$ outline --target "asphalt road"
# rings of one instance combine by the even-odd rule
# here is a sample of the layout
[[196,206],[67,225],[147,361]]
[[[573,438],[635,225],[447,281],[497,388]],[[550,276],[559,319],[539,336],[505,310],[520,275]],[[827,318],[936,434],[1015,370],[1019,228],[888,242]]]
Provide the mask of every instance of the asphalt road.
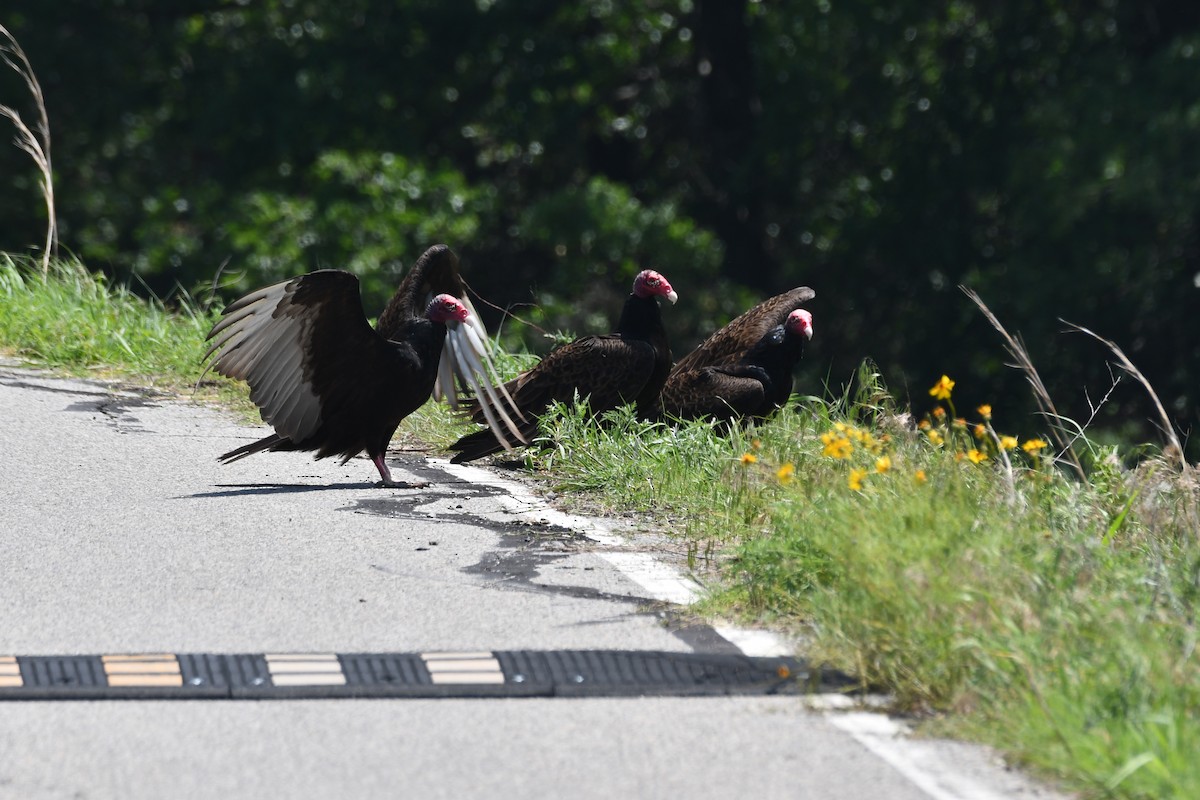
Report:
[[[432,481],[428,489],[375,489],[369,460],[315,462],[306,454],[263,454],[222,467],[214,457],[263,433],[216,411],[151,393],[6,367],[0,378],[0,655],[217,652],[332,652],[553,649],[737,650],[708,626],[680,627],[679,616],[613,555],[653,549],[653,542],[617,536],[604,541],[520,513],[501,487],[472,482],[417,454],[396,453],[389,459],[398,479]],[[697,698],[17,701],[0,704],[0,798],[119,798],[662,797],[951,798],[1052,797],[976,747],[907,740],[884,716],[822,713],[794,696]]]

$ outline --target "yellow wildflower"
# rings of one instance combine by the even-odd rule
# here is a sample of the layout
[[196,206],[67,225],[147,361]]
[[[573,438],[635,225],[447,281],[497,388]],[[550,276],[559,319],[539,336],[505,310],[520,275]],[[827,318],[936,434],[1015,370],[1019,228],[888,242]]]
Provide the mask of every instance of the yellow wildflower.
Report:
[[933,414],[936,419],[940,421],[944,419],[946,413],[944,409],[940,407],[938,407],[933,410]]
[[928,419],[923,418],[918,424],[918,428],[923,431],[929,430],[931,428],[931,424]]
[[756,463],[758,460],[756,456],[751,453],[745,453],[741,456],[740,460],[743,465],[750,465]]
[[793,463],[786,463],[777,470],[776,475],[777,478],[781,483],[786,484],[791,482],[794,476],[795,469]]
[[1000,436],[1000,450],[1008,450],[1016,448],[1018,444],[1018,439],[1013,436]]
[[990,420],[992,415],[992,407],[988,404],[984,404],[978,407],[977,412],[986,420]]
[[876,472],[881,473],[887,472],[892,467],[890,456],[885,455],[875,460],[875,464]]
[[955,381],[951,380],[948,376],[943,375],[940,379],[929,391],[930,396],[940,400],[946,400],[950,398],[951,392],[955,385]]
[[927,433],[928,438],[931,443],[936,446],[940,446],[944,442],[942,435],[936,430],[929,430]]
[[868,473],[865,469],[860,469],[856,468],[851,470],[849,474],[848,483],[850,489],[856,491],[861,491],[862,487],[862,483]]
[[924,469],[917,469],[914,474],[914,478],[917,483],[924,484],[927,480],[927,475]]
[[837,459],[844,459],[849,457],[853,450],[850,440],[831,432],[822,435],[821,439],[824,444],[823,455]]
[[853,442],[857,441],[862,442],[865,436],[870,436],[866,432],[852,425],[848,425],[840,423],[836,423],[835,428],[841,433],[843,437]]
[[1028,440],[1021,446],[1027,453],[1034,454],[1048,446],[1047,442],[1039,438]]
[[965,430],[967,426],[967,421],[962,418],[956,418],[952,423],[954,427]]
[[983,439],[986,435],[986,429],[984,425],[980,424],[976,424],[973,429],[973,433],[976,438]]
[[977,449],[973,448],[966,452],[966,457],[975,464],[978,464],[988,459],[987,455]]

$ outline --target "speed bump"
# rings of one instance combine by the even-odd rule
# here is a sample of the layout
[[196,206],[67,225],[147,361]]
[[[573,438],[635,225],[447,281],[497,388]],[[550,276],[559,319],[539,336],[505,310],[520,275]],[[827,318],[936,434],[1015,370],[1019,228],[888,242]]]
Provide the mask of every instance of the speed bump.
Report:
[[810,677],[802,662],[792,658],[760,658],[737,655],[650,651],[582,650],[536,651],[532,650],[398,653],[133,654],[0,656],[0,700],[109,699],[224,699],[510,697],[665,696],[773,694],[805,691]]

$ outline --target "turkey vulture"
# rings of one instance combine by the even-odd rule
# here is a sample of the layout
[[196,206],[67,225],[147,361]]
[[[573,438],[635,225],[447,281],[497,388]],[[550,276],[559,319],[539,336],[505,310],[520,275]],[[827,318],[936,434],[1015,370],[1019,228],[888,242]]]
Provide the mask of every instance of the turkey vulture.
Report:
[[[591,413],[599,414],[627,403],[636,403],[639,413],[644,415],[650,412],[670,369],[671,355],[656,296],[663,296],[673,305],[678,297],[665,277],[652,270],[644,270],[636,276],[631,293],[626,300],[615,333],[583,337],[553,350],[535,366],[504,385],[521,420],[518,424],[520,436],[506,441],[507,431],[496,426],[466,435],[449,447],[457,453],[451,460],[455,463],[467,462],[530,441],[536,432],[539,417],[554,401],[571,403],[576,395],[587,400]],[[490,400],[478,398],[467,410],[476,423],[483,423]]]
[[792,390],[792,372],[813,332],[811,313],[797,306],[815,297],[815,293],[808,287],[798,287],[788,292],[771,298],[757,305],[712,335],[673,368],[661,393],[658,408],[661,415],[670,418],[727,420],[744,417],[763,418],[785,403]]
[[[499,415],[514,432],[517,428],[506,416],[479,357],[487,358],[478,321],[470,313],[455,254],[441,244],[428,250],[414,264],[372,329],[364,315],[357,276],[341,270],[321,270],[257,290],[230,304],[206,337],[213,341],[204,357],[217,356],[208,367],[225,376],[245,380],[264,421],[275,427],[274,434],[221,455],[218,460],[228,463],[258,452],[285,450],[315,451],[316,459],[339,455],[344,463],[365,449],[380,473],[382,486],[410,486],[393,480],[385,460],[386,448],[400,421],[427,401],[440,378],[440,392],[455,402],[454,371],[480,395],[494,399]],[[489,424],[500,425],[496,414],[486,417]]]

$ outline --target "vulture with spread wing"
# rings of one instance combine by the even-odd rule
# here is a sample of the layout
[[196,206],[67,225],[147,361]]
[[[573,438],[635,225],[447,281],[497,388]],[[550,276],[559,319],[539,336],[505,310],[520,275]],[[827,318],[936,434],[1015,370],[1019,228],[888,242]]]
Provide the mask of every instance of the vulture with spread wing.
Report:
[[[636,276],[631,293],[626,300],[614,334],[583,337],[553,350],[535,366],[504,385],[498,394],[511,401],[512,417],[518,417],[517,431],[497,426],[466,435],[449,447],[457,454],[451,459],[455,463],[466,462],[529,442],[536,433],[539,416],[554,402],[571,403],[576,396],[586,399],[593,415],[630,403],[636,403],[640,415],[650,413],[670,369],[671,355],[656,297],[663,297],[673,304],[678,296],[665,277],[652,270],[644,270]],[[477,424],[500,413],[494,398],[480,397],[467,410]]]
[[792,372],[813,332],[811,313],[799,306],[816,296],[809,287],[797,287],[789,292],[770,298],[746,312],[712,335],[674,366],[660,394],[658,409],[660,415],[667,418],[729,420],[737,418],[763,418],[785,403],[792,391]]
[[[246,381],[263,419],[276,430],[273,434],[219,456],[221,462],[231,462],[259,452],[287,450],[313,451],[318,459],[337,455],[344,463],[364,450],[378,468],[382,486],[409,486],[393,480],[385,459],[387,447],[400,422],[429,399],[435,388],[453,404],[457,396],[456,377],[470,386],[477,396],[498,401],[487,368],[486,332],[472,311],[458,269],[458,259],[447,246],[433,246],[416,261],[372,329],[363,310],[357,276],[341,270],[320,270],[252,292],[227,307],[206,338],[213,341],[204,357],[216,356],[208,367],[223,375]],[[485,419],[499,426],[504,409]]]

